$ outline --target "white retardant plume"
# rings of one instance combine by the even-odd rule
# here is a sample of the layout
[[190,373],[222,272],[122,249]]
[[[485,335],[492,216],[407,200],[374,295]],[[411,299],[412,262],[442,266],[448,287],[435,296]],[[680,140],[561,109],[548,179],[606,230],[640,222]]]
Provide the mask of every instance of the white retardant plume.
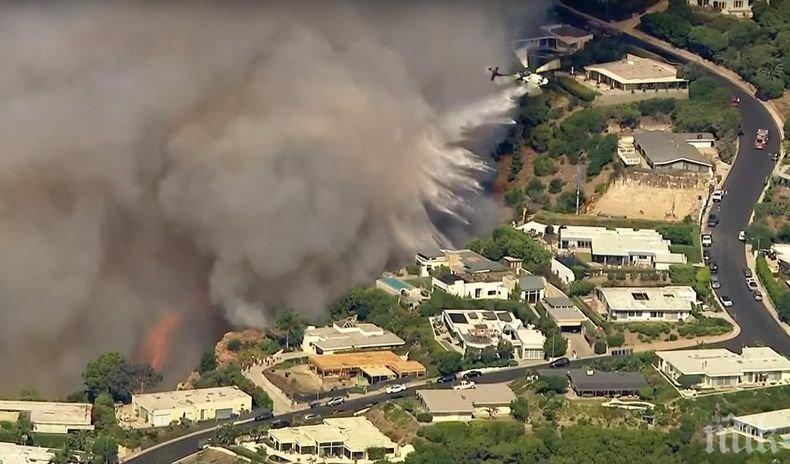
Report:
[[[510,60],[503,18],[508,8],[488,2],[402,2],[377,9],[378,2],[221,2],[216,5],[184,2],[49,2],[0,5],[0,143],[0,359],[4,392],[27,386],[61,392],[79,388],[79,374],[88,358],[113,349],[132,356],[165,349],[163,369],[182,374],[194,365],[201,350],[213,341],[220,316],[236,326],[265,326],[277,311],[289,306],[315,319],[341,291],[374,278],[390,263],[445,238],[428,213],[428,207],[456,216],[460,227],[482,213],[465,205],[464,198],[480,196],[478,178],[486,164],[466,150],[447,146],[460,136],[460,126],[500,118],[510,105],[507,92],[493,94],[484,70],[487,64]],[[156,324],[176,314],[181,323],[174,334]],[[174,338],[169,344],[152,338]]]

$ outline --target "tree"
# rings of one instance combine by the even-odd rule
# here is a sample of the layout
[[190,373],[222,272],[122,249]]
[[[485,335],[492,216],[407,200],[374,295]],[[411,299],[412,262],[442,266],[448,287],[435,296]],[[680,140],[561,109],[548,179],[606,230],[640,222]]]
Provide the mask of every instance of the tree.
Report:
[[595,354],[605,354],[607,349],[607,345],[605,340],[599,339],[594,342],[594,350]]
[[91,450],[92,457],[91,462],[93,464],[118,464],[118,444],[112,437],[106,434],[100,434],[94,441]]
[[537,176],[541,176],[552,175],[556,173],[558,169],[554,161],[550,156],[544,155],[539,155],[535,157],[533,167],[534,174]]
[[158,373],[149,365],[144,363],[140,364],[131,364],[124,362],[109,379],[108,391],[116,402],[121,402],[127,404],[131,402],[131,397],[134,392],[145,391],[158,385],[162,379],[162,375]]
[[237,352],[242,348],[243,344],[241,340],[237,338],[233,338],[227,342],[226,345],[227,349],[232,352]]
[[576,280],[570,284],[569,291],[570,296],[582,295],[586,295],[590,294],[595,287],[594,283],[588,280]]
[[265,337],[258,343],[258,347],[262,352],[264,356],[268,356],[272,355],[280,350],[280,347],[278,343],[269,337]]
[[560,373],[556,375],[549,375],[540,377],[533,385],[536,392],[541,393],[553,392],[558,394],[562,394],[566,392],[568,387],[568,378],[563,374]]
[[529,143],[537,152],[546,152],[548,145],[548,143],[551,139],[553,134],[551,126],[546,123],[542,123],[531,129],[529,136]]
[[279,334],[282,342],[287,348],[300,345],[304,334],[304,324],[302,320],[291,308],[282,312],[275,322],[275,327]]
[[526,189],[528,194],[531,196],[535,196],[535,195],[540,193],[544,190],[545,186],[540,180],[536,178],[532,178],[527,185]]
[[504,196],[505,204],[512,207],[519,205],[524,202],[524,195],[522,190],[518,188],[512,187],[506,191]]
[[499,359],[513,359],[513,346],[509,341],[505,340],[500,340],[497,346],[497,355]]
[[198,373],[203,374],[216,369],[218,365],[216,359],[216,355],[213,347],[204,352],[200,359],[200,363],[198,369]]
[[775,241],[776,237],[772,228],[763,220],[758,220],[749,225],[746,229],[748,240],[756,249],[760,249],[769,248]]
[[623,332],[616,331],[618,332],[614,332],[608,336],[607,341],[608,345],[612,347],[619,347],[623,345],[625,340],[624,341],[624,336]]
[[544,333],[546,336],[546,340],[544,343],[544,353],[550,357],[557,357],[565,355],[567,350],[567,339],[564,339],[558,329],[549,333]]
[[550,181],[548,189],[549,192],[555,194],[561,192],[563,187],[565,183],[561,178],[555,178]]
[[110,393],[105,391],[99,394],[95,400],[92,410],[92,420],[98,430],[108,430],[112,425],[116,424],[117,420],[115,414],[115,406],[114,401]]
[[95,399],[100,392],[109,390],[109,386],[114,376],[126,362],[125,358],[118,352],[109,352],[101,355],[95,359],[89,361],[82,375],[86,390],[91,400]]
[[440,373],[444,375],[457,372],[461,369],[462,363],[462,356],[460,353],[453,351],[444,351],[437,358],[437,368]]
[[523,422],[527,422],[529,418],[529,405],[528,400],[524,397],[518,397],[510,403],[511,415],[517,420]]
[[213,438],[216,443],[226,446],[234,444],[236,439],[239,435],[239,430],[231,424],[226,424],[221,426],[216,430]]
[[68,441],[63,445],[63,446],[55,451],[54,456],[50,462],[52,464],[68,464],[73,460],[74,456],[73,450],[72,450]]
[[706,26],[697,26],[692,28],[688,35],[689,47],[692,51],[709,58],[724,50],[728,45],[726,37],[718,31]]
[[[576,204],[577,196],[575,190],[569,190],[564,192],[558,197],[554,208],[557,212],[571,214],[576,212]],[[583,190],[579,190],[579,206],[580,208],[586,203],[586,196]]]
[[15,438],[15,444],[28,446],[33,444],[33,440],[32,436],[33,430],[33,425],[30,419],[29,413],[23,412],[19,414],[13,429]]

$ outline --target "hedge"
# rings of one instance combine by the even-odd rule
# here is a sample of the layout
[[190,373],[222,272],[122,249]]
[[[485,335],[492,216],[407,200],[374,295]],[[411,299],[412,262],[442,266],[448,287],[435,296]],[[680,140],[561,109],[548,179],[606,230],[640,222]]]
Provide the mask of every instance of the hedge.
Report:
[[594,100],[598,93],[575,80],[575,79],[565,76],[556,76],[556,80],[560,87],[572,95],[573,95],[584,101],[590,102]]

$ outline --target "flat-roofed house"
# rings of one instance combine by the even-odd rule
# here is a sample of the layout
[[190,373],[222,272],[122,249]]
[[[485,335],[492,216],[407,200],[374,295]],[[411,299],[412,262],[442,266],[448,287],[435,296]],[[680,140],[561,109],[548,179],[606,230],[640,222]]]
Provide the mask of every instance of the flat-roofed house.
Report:
[[764,440],[771,437],[786,438],[790,435],[790,408],[778,410],[741,416],[732,417],[732,430],[743,435],[760,440]]
[[305,330],[302,345],[302,350],[307,353],[318,354],[332,354],[357,351],[391,349],[405,345],[405,341],[393,333],[383,329],[371,323],[363,323],[352,320],[334,322],[332,326],[322,327],[309,326]]
[[538,275],[527,275],[519,277],[518,282],[519,289],[521,290],[521,299],[527,303],[536,304],[545,297],[546,281],[545,277]]
[[632,54],[627,54],[623,59],[611,62],[586,66],[584,70],[587,78],[606,85],[613,89],[628,91],[642,91],[666,89],[678,90],[688,88],[688,80],[678,77],[678,69],[669,64],[649,58],[640,57]]
[[629,396],[637,396],[640,389],[649,386],[643,374],[639,372],[616,371],[612,372],[596,370],[591,368],[581,369],[566,370],[552,369],[541,369],[537,371],[540,377],[555,376],[566,376],[570,382],[571,387],[578,396],[587,397],[602,396],[606,397]]
[[710,349],[663,351],[656,351],[657,368],[676,384],[704,389],[722,389],[749,386],[769,385],[790,383],[790,360],[768,347],[744,347],[740,355],[725,349]]
[[553,297],[548,297],[542,302],[550,318],[553,319],[562,332],[567,332],[580,333],[583,329],[583,325],[588,319],[575,305],[567,296],[557,296]]
[[372,459],[368,453],[372,449],[382,450],[385,458],[392,459],[405,457],[406,452],[384,434],[365,417],[345,417],[343,418],[327,418],[320,424],[267,430],[267,455],[280,457],[285,462],[318,462],[313,456],[319,458],[323,462],[323,458],[346,458],[350,463]]
[[698,148],[707,147],[712,147],[715,140],[712,134],[706,133],[675,133],[664,131],[635,131],[634,136],[634,146],[652,169],[659,170],[673,170],[688,171],[712,175],[712,162],[701,153]]
[[596,295],[603,305],[612,321],[676,321],[685,320],[690,316],[696,300],[696,292],[690,286],[668,286],[666,287],[600,287],[595,290]]
[[55,453],[46,448],[30,446],[23,446],[11,443],[0,442],[0,463],[5,464],[50,464],[55,457]]
[[585,44],[593,39],[593,34],[584,30],[565,24],[548,24],[540,27],[540,34],[536,36],[520,40],[514,44],[518,47],[517,54],[535,51],[550,51],[554,54],[571,54],[583,48]]
[[532,328],[525,328],[522,321],[507,311],[459,310],[443,310],[442,315],[442,321],[465,355],[468,350],[481,350],[491,347],[497,348],[500,342],[504,341],[512,345],[514,358],[519,359],[542,359],[545,339],[542,333]]
[[218,419],[226,419],[252,410],[252,397],[236,387],[218,387],[212,388],[137,394],[132,396],[132,405],[136,416],[148,426],[155,427],[167,426],[183,418],[194,422],[198,421]]
[[622,228],[608,229],[604,227],[586,226],[560,226],[558,245],[560,249],[572,252],[590,252],[592,262],[611,267],[629,267],[652,268],[658,270],[668,270],[671,265],[684,264],[688,261],[683,253],[674,253],[670,251],[671,242],[663,238],[657,231],[650,229],[640,229]]
[[689,5],[708,8],[723,14],[747,18],[753,17],[752,8],[755,0],[688,0]]
[[451,272],[434,275],[432,280],[434,287],[452,295],[464,298],[483,299],[507,299],[517,282],[516,272],[507,265],[486,258],[471,250],[441,250],[442,256],[433,256],[429,257],[422,254],[417,254],[416,261],[421,267],[421,274],[427,274],[441,266],[446,266]]
[[[16,416],[20,413],[28,414],[35,432],[64,434],[79,430],[93,430],[94,427],[91,422],[92,405],[87,403],[70,403],[35,401],[22,401],[0,400],[0,414],[7,420],[16,421]],[[2,413],[12,413],[13,417]]]
[[318,375],[335,377],[348,378],[363,375],[371,384],[377,382],[410,376],[420,376],[425,375],[426,369],[422,364],[416,361],[406,359],[390,351],[368,351],[364,352],[345,353],[326,355],[313,355],[309,357],[310,366]]
[[506,383],[497,384],[477,384],[474,388],[465,390],[437,389],[417,391],[417,396],[433,417],[433,422],[450,421],[467,421],[476,418],[487,418],[494,416],[506,415],[510,413],[510,403],[517,398]]

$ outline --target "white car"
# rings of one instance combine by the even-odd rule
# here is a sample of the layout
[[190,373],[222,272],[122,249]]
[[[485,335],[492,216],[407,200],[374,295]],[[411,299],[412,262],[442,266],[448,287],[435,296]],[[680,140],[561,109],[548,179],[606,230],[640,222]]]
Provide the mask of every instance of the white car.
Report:
[[711,195],[711,200],[714,202],[721,202],[722,200],[724,195],[724,191],[721,189],[715,189]]
[[393,394],[405,391],[407,389],[406,385],[402,384],[394,384],[386,387],[385,391],[389,394]]
[[720,300],[723,306],[725,307],[729,307],[733,306],[733,302],[732,301],[728,296],[722,295],[721,297],[720,295]]
[[471,381],[463,380],[458,383],[452,386],[453,391],[454,390],[462,390],[471,389],[475,388],[475,382]]
[[330,399],[326,402],[326,406],[335,406],[343,404],[346,400],[342,397],[334,397]]
[[708,247],[712,246],[712,236],[709,234],[702,234],[701,237],[701,243],[703,247]]
[[750,290],[754,290],[758,289],[758,285],[756,281],[752,278],[747,278],[746,280],[747,286],[748,286]]
[[738,235],[738,240],[742,241],[746,241],[746,235],[745,231],[741,230]]

